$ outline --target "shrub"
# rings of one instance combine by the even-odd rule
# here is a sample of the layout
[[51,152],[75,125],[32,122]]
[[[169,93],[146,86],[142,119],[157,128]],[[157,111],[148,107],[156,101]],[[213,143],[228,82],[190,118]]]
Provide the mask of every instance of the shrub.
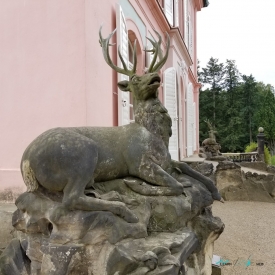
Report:
[[[265,145],[264,148],[264,159],[266,164],[270,165],[272,162],[271,156],[269,151],[267,147]],[[253,152],[257,150],[257,143],[255,142],[251,142],[250,144],[246,146],[245,151],[246,153],[251,152]],[[275,157],[273,160],[275,164]]]
[[275,155],[271,157],[271,165],[275,166]]
[[269,165],[271,165],[271,155],[267,147],[265,145],[264,147],[264,155],[265,163]]
[[255,142],[251,142],[250,144],[246,146],[245,151],[246,153],[251,152],[253,152],[257,150],[257,143]]

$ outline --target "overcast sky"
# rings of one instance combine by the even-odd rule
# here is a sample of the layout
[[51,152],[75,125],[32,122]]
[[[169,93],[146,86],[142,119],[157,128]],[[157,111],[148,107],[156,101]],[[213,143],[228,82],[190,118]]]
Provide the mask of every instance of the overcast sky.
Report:
[[228,59],[235,59],[238,70],[243,74],[249,75],[251,74],[255,77],[256,81],[261,81],[267,84],[272,84],[275,88],[275,0],[209,0],[210,4],[207,8],[203,8],[197,15],[198,27],[197,26],[198,49],[198,56],[201,68],[205,66],[211,56],[219,59],[219,61],[224,63]]

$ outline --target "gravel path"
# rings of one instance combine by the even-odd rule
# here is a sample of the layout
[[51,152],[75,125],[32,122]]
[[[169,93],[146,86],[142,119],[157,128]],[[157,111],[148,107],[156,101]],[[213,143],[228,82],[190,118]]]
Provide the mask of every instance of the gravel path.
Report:
[[222,257],[223,262],[228,264],[222,266],[222,275],[233,275],[237,274],[244,275],[275,275],[275,204],[271,203],[255,202],[230,202],[228,201],[223,204],[216,201],[212,207],[213,215],[221,218],[225,225],[225,229],[218,240],[215,243],[214,254]]

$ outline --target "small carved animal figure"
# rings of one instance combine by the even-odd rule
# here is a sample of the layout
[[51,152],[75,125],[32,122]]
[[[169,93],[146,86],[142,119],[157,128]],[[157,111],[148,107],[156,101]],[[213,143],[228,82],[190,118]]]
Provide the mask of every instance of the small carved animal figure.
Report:
[[[28,146],[23,155],[21,163],[21,170],[23,178],[29,192],[35,191],[39,185],[50,191],[63,191],[62,208],[67,209],[76,209],[90,211],[109,211],[123,218],[128,222],[138,222],[138,218],[121,202],[89,197],[84,194],[85,189],[92,187],[95,183],[130,176],[134,176],[154,185],[169,188],[170,195],[179,195],[183,193],[183,186],[167,172],[175,168],[201,181],[212,194],[213,199],[221,200],[221,198],[216,188],[210,179],[193,170],[187,165],[183,163],[172,161],[168,149],[167,133],[154,133],[139,123],[133,123],[128,125],[117,127],[98,127],[56,128],[48,130],[39,136]],[[137,62],[136,53],[136,46],[134,46],[134,62],[132,70],[128,69],[119,50],[119,55],[124,68],[119,68],[112,63],[109,53],[109,42],[114,33],[113,31],[107,39],[103,39],[100,28],[99,36],[105,60],[115,71],[129,76],[129,80],[118,83],[119,88],[124,91],[131,91],[134,96],[134,110],[144,106],[151,100],[156,102],[156,109],[160,110],[161,116],[169,116],[166,110],[157,98],[157,90],[160,84],[160,78],[157,73],[167,60],[169,47],[169,36],[165,56],[156,64],[156,58],[160,49],[161,39],[157,44],[153,60],[147,73],[141,76],[135,75]]]
[[207,119],[205,121],[207,124],[209,128],[208,134],[209,132],[209,138],[205,139],[202,143],[203,146],[211,145],[215,145],[219,143],[216,142],[216,137],[217,131],[215,131],[213,126],[211,122]]
[[207,123],[207,124],[209,128],[208,134],[209,132],[209,138],[205,139],[202,143],[202,145],[204,148],[205,152],[209,152],[211,153],[213,157],[222,155],[219,150],[221,150],[221,148],[220,144],[216,142],[216,137],[217,131],[215,131],[213,126],[211,122],[208,119],[204,121]]

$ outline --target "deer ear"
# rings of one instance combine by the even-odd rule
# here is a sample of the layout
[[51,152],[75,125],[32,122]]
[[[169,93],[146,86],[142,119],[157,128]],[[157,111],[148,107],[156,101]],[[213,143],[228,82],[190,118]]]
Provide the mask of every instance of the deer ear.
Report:
[[130,91],[129,86],[129,81],[125,80],[123,81],[118,82],[118,84],[117,84],[120,90],[123,91]]

